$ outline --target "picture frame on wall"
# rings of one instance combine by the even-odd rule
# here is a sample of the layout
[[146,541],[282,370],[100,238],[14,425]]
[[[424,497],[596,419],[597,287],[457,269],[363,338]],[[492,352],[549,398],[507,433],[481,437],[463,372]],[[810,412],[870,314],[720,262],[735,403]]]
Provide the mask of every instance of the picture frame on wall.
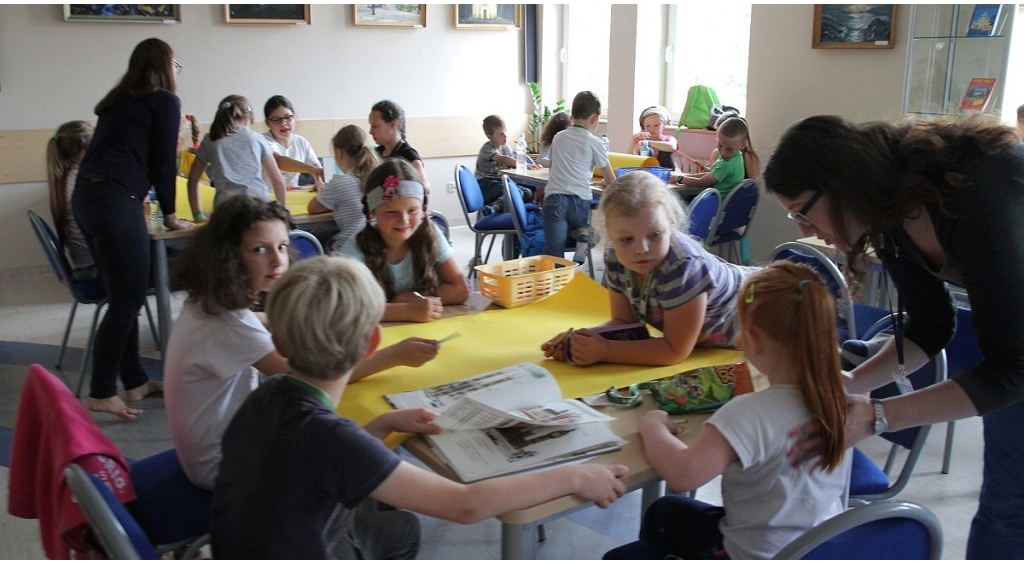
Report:
[[812,49],[890,49],[894,47],[896,13],[896,5],[883,5],[863,4],[853,5],[831,4],[814,4],[812,39]]
[[455,4],[455,16],[456,28],[497,29],[520,28],[521,5],[511,4]]
[[64,4],[64,20],[70,22],[130,22],[153,23],[181,23],[180,4],[124,5]]
[[368,4],[356,4],[352,6],[355,26],[373,26],[390,27],[421,28],[426,26],[426,4],[392,4],[388,5]]
[[307,25],[311,24],[310,15],[310,4],[227,4],[225,8],[225,23],[230,24],[288,24]]

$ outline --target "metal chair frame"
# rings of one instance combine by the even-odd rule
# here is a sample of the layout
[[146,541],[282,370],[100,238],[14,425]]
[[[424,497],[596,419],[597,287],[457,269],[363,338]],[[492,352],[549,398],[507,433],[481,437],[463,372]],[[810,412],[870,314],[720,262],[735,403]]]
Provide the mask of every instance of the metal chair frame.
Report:
[[[687,211],[689,222],[689,234],[701,242],[707,249],[716,232],[718,218],[722,205],[720,193],[715,188],[707,188],[701,192],[689,203]],[[695,225],[694,218],[699,217],[704,218],[701,214],[706,206],[713,205],[709,202],[713,202],[714,209],[708,221]]]
[[836,299],[836,314],[845,324],[845,336],[840,329],[840,341],[858,336],[856,328],[856,317],[850,289],[847,280],[836,264],[819,250],[800,242],[787,242],[779,245],[772,250],[768,257],[768,261],[781,260],[788,260],[813,267],[825,280]]
[[324,250],[322,245],[318,239],[310,233],[302,230],[289,230],[289,237],[291,246],[295,254],[294,259],[301,260],[324,255]]
[[[491,229],[479,226],[481,222],[494,223],[501,223],[504,217],[508,217],[510,224],[513,220],[508,212],[487,216],[473,221],[471,214],[478,213],[483,207],[483,197],[478,183],[470,170],[462,164],[456,164],[454,171],[454,178],[458,197],[465,216],[467,226],[475,233],[475,241],[474,254],[468,266],[468,277],[476,277],[475,267],[488,261],[497,235],[508,235],[519,236],[520,232],[515,229]],[[481,256],[484,241],[489,235],[491,239],[486,255]],[[515,257],[505,256],[509,254],[509,245],[505,245],[503,251],[503,259],[508,260]]]
[[[513,180],[506,175],[503,179],[503,189],[505,201],[510,204],[509,208],[517,238],[521,240],[524,232],[524,226],[526,222],[526,205],[522,198],[522,194]],[[587,264],[589,273],[591,278],[595,278],[595,269],[592,254],[592,245],[588,245],[587,254]],[[572,246],[567,247],[566,251],[575,250],[575,241]]]
[[[708,247],[714,247],[729,244],[729,254],[735,257],[736,264],[740,262],[739,244],[741,240],[749,237],[749,228],[756,211],[759,201],[759,193],[756,179],[745,179],[735,186],[723,200],[716,223],[715,233]],[[740,208],[738,203],[732,202],[742,202],[751,189],[753,193],[753,201],[749,208]]]

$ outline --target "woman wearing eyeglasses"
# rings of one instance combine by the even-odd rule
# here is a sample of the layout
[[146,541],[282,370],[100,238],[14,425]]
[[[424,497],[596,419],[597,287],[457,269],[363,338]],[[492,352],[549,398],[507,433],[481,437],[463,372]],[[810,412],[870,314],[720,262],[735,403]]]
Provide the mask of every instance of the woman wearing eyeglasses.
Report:
[[294,133],[297,118],[291,102],[283,95],[274,95],[267,100],[264,107],[265,123],[269,130],[264,134],[270,142],[276,156],[277,163],[282,173],[286,186],[290,187],[299,185],[299,174],[304,172],[310,174],[314,180],[314,191],[319,191],[323,184],[323,169],[309,141],[300,135]]
[[[176,75],[182,67],[174,60],[172,48],[160,39],[150,38],[139,43],[132,52],[127,71],[118,84],[94,107],[98,119],[93,138],[81,162],[72,201],[72,211],[99,270],[108,300],[108,308],[95,336],[90,394],[86,404],[91,411],[110,413],[126,421],[133,421],[143,410],[126,407],[125,403],[139,400],[160,387],[150,380],[142,366],[139,351],[138,312],[146,298],[150,274],[150,249],[147,218],[143,211],[143,202],[150,188],[155,188],[162,209],[164,226],[173,230],[190,228],[191,224],[176,217],[175,200],[177,164],[176,152],[180,119],[180,101],[176,93]],[[123,382],[124,398],[117,395],[117,377]]]
[[[901,362],[910,374],[947,344],[955,331],[955,311],[946,281],[967,289],[984,362],[941,383],[879,402],[860,395],[848,396],[847,437],[850,445],[871,434],[981,415],[984,419],[985,461],[979,508],[973,521],[966,554],[968,558],[1005,559],[1024,557],[1024,401],[1024,303],[1020,296],[1024,282],[1024,149],[1017,131],[977,114],[953,122],[896,121],[854,124],[833,116],[817,116],[801,121],[784,134],[764,172],[764,183],[806,235],[816,235],[846,253],[850,265],[861,259],[869,242],[892,277],[909,318],[905,326],[879,353],[854,370],[846,391],[861,395],[893,380]],[[813,456],[817,450],[816,439],[802,443],[802,457]]]

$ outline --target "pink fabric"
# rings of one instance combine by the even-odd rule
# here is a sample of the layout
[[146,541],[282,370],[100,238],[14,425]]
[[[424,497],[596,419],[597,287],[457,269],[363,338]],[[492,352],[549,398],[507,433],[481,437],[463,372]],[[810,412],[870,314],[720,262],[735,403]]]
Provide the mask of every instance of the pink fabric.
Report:
[[76,463],[105,481],[122,503],[135,499],[127,463],[116,446],[105,436],[84,406],[61,381],[37,363],[29,366],[19,401],[12,448],[9,485],[9,513],[20,518],[39,518],[43,547],[49,559],[69,559],[70,549],[83,550],[87,548],[82,541],[86,520],[64,481],[63,472],[68,463]]

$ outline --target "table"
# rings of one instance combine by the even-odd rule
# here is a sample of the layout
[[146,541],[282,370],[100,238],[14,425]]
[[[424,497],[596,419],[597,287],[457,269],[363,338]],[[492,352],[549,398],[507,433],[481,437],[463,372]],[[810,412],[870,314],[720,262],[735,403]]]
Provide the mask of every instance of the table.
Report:
[[[435,386],[521,362],[535,362],[553,373],[565,397],[577,397],[602,392],[610,386],[624,387],[636,382],[663,378],[682,371],[704,366],[739,362],[742,352],[721,349],[698,349],[686,360],[674,366],[652,367],[601,364],[585,367],[544,359],[540,346],[542,342],[569,327],[589,327],[605,322],[611,315],[608,291],[587,276],[576,276],[561,291],[543,301],[513,309],[490,309],[477,314],[450,317],[426,324],[406,324],[386,327],[383,332],[382,347],[412,336],[439,339],[458,330],[463,336],[443,344],[437,358],[420,368],[398,367],[349,385],[338,407],[338,413],[363,425],[374,417],[391,409],[383,394]],[[578,498],[567,496],[531,508],[502,515],[502,557],[528,558],[534,555],[538,525],[590,506]],[[623,481],[632,490],[643,489],[646,502],[657,497],[660,482],[642,455],[635,430],[636,410],[623,410],[621,419],[612,426],[619,435],[632,442],[622,450],[597,457],[595,462],[626,463],[631,469]],[[408,435],[392,434],[386,442],[392,448],[407,441],[410,450],[431,466],[430,456]],[[686,437],[692,440],[700,418],[688,417],[691,431]],[[433,467],[443,473],[448,471],[435,463]]]
[[[517,183],[527,186],[546,186],[549,180],[550,169],[545,168],[543,169],[517,171],[514,169],[507,169],[499,172],[508,176]],[[683,198],[691,198],[695,196],[705,189],[705,188],[669,184],[669,187]],[[598,197],[602,190],[601,188],[592,186],[595,197]],[[598,176],[594,176],[591,180],[592,185],[602,179]]]

